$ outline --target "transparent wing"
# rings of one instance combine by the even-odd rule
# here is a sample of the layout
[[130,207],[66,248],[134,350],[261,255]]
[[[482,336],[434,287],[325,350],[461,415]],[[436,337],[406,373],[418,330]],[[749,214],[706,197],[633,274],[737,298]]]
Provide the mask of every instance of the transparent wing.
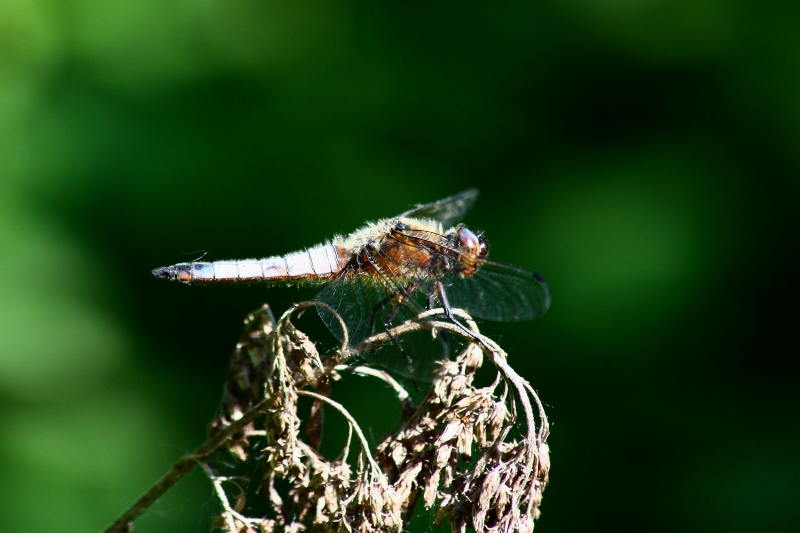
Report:
[[441,222],[445,228],[449,228],[460,222],[476,201],[478,194],[478,189],[469,189],[444,199],[431,203],[418,206],[399,215],[401,217],[431,218]]
[[[424,308],[413,298],[400,298],[405,290],[400,280],[394,277],[374,272],[365,272],[352,268],[344,272],[318,293],[316,300],[328,304],[339,314],[348,328],[349,344],[352,347],[372,335],[385,331],[384,323],[390,312],[403,302],[392,321],[394,326],[417,316]],[[403,334],[396,338],[403,352],[399,352],[391,342],[372,352],[361,354],[361,358],[366,364],[385,368],[403,376],[426,382],[431,380],[438,360],[447,357],[448,350],[441,336],[435,336],[428,330]],[[318,307],[318,314],[329,329],[341,343],[344,339],[344,335],[340,324],[333,313],[323,307]]]
[[[316,300],[331,306],[339,315],[347,327],[347,332],[350,346],[357,344],[381,329],[384,316],[382,304],[389,301],[392,296],[386,290],[383,284],[376,282],[373,276],[355,269],[348,269],[331,282],[316,295]],[[345,336],[340,323],[332,312],[322,307],[318,307],[319,315],[328,328],[340,342],[344,341]]]
[[487,260],[475,274],[468,278],[454,277],[445,289],[451,307],[464,309],[474,317],[486,320],[504,322],[529,320],[539,317],[549,309],[551,299],[549,286],[540,274],[516,265]]

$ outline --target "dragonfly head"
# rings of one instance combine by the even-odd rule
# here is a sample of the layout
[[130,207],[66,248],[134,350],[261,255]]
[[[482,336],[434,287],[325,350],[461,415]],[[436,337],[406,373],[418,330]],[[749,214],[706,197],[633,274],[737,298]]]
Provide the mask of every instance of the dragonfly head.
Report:
[[488,246],[481,233],[476,234],[466,227],[460,226],[456,230],[457,243],[460,251],[474,261],[485,257],[488,253]]

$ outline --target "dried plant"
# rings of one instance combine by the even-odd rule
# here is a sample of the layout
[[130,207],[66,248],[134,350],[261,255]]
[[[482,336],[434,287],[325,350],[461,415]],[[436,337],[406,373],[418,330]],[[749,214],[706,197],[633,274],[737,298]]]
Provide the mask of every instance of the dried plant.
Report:
[[[291,318],[297,312],[321,302],[295,304],[276,321],[267,305],[247,318],[244,333],[234,352],[221,405],[210,427],[211,440],[183,459],[107,531],[132,531],[133,519],[196,464],[200,464],[214,485],[223,510],[213,526],[227,533],[262,533],[279,531],[360,532],[400,531],[409,523],[418,500],[434,511],[436,526],[449,519],[451,531],[531,532],[534,526],[549,470],[548,425],[542,405],[532,387],[507,364],[505,353],[496,343],[481,334],[468,314],[454,310],[469,330],[440,319],[442,310],[432,310],[391,330],[396,338],[421,329],[436,329],[465,339],[465,347],[454,359],[442,362],[434,381],[416,407],[403,387],[385,372],[373,368],[346,366],[354,356],[371,352],[391,341],[389,333],[380,333],[349,349],[347,338],[336,353],[321,357],[314,343],[293,325]],[[352,372],[382,380],[393,388],[403,409],[400,428],[382,440],[373,457],[358,422],[331,396],[333,384]],[[319,453],[324,407],[344,417],[350,429],[346,445],[338,456],[330,460]],[[486,357],[496,366],[497,374],[491,386],[479,388],[474,385],[475,373]],[[313,399],[311,412],[305,421],[305,438],[301,438],[297,405],[300,395]],[[353,465],[348,460],[354,439],[359,448]]]

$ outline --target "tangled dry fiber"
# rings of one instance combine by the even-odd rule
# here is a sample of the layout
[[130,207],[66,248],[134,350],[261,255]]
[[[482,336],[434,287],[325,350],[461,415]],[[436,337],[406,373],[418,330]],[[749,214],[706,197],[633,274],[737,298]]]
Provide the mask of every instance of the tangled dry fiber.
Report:
[[[496,343],[481,334],[468,314],[457,313],[472,333],[468,334],[451,322],[436,320],[443,310],[432,310],[391,330],[396,337],[423,329],[436,328],[465,339],[465,347],[454,360],[442,362],[435,380],[418,405],[414,405],[407,392],[388,374],[375,368],[346,366],[355,357],[392,341],[387,333],[378,334],[349,349],[346,338],[339,352],[321,358],[313,342],[290,322],[293,314],[320,302],[295,304],[276,322],[267,305],[247,318],[244,333],[234,352],[222,402],[210,429],[211,439],[182,460],[107,531],[132,531],[133,519],[191,468],[199,463],[213,483],[223,510],[213,525],[226,533],[258,533],[285,531],[356,532],[395,532],[406,527],[419,500],[434,513],[434,525],[449,522],[451,531],[532,532],[549,471],[548,424],[543,408],[533,388],[506,363],[506,354]],[[372,456],[361,428],[345,408],[330,397],[334,383],[355,373],[382,380],[394,389],[401,407],[399,429],[386,437]],[[319,451],[324,407],[334,410],[349,423],[349,435],[345,447],[335,459],[324,458]],[[479,389],[472,383],[486,356],[498,371],[492,384]],[[313,404],[305,422],[305,439],[301,439],[298,397],[309,396]],[[354,439],[358,449],[354,464],[347,462]]]

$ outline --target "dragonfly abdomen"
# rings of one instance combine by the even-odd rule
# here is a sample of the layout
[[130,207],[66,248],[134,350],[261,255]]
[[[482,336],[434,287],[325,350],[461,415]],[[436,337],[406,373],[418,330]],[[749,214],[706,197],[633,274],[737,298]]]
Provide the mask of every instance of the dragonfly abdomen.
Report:
[[228,261],[181,263],[156,269],[152,272],[156,277],[165,278],[191,284],[271,281],[316,280],[326,280],[336,275],[342,269],[344,252],[341,248],[331,244],[323,244],[304,251],[280,256],[275,256],[262,259],[251,259]]

